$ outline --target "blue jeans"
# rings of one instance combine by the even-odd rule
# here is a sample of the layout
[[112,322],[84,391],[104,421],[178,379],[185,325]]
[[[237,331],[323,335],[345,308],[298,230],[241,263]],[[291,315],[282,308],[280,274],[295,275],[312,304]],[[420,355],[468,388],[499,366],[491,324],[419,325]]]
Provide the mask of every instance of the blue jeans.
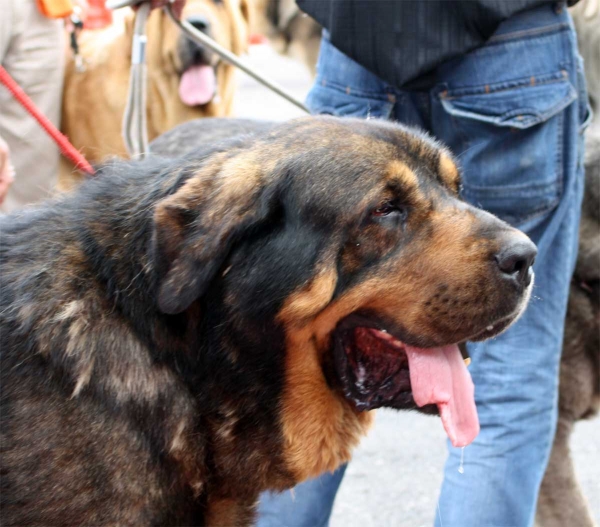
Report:
[[[589,117],[583,72],[571,19],[565,8],[545,6],[518,15],[504,22],[485,46],[438,68],[436,85],[428,92],[406,92],[390,86],[334,48],[325,36],[321,46],[317,78],[306,102],[314,113],[390,119],[425,129],[449,146],[458,158],[463,170],[463,197],[526,232],[538,246],[533,297],[524,316],[504,334],[492,340],[469,346],[481,432],[466,454],[463,474],[459,473],[460,449],[449,448],[436,523],[445,527],[525,527],[533,524],[538,491],[550,452],[557,416],[558,372],[568,291],[577,251],[579,215],[583,183],[583,131]],[[326,527],[345,466],[336,472],[302,484],[295,488],[295,500],[289,493],[262,495],[258,526]]]

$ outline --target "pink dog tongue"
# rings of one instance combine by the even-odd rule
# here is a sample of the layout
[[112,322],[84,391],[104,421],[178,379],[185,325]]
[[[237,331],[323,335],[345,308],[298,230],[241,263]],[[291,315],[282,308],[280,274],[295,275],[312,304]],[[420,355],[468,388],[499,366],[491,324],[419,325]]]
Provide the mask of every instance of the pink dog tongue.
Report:
[[202,105],[211,101],[216,91],[216,80],[213,67],[206,65],[196,65],[188,68],[183,74],[180,80],[179,89],[179,95],[183,103],[190,106]]
[[479,432],[479,423],[474,398],[474,386],[457,345],[424,349],[407,346],[405,348],[408,357],[412,392],[415,402],[419,407],[435,403],[438,407],[444,428],[453,445],[457,447],[465,446],[471,443]]

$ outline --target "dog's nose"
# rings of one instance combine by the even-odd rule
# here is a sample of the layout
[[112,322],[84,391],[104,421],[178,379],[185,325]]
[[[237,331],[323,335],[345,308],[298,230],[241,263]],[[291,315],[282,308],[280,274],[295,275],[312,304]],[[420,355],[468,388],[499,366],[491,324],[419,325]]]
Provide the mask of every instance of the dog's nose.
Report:
[[208,33],[210,28],[210,22],[206,16],[200,15],[192,15],[186,19],[189,23],[201,32]]
[[504,276],[513,280],[521,286],[526,288],[531,283],[532,275],[531,268],[534,262],[537,252],[536,246],[528,239],[523,238],[509,244],[502,248],[500,252],[496,254],[495,259],[499,269]]

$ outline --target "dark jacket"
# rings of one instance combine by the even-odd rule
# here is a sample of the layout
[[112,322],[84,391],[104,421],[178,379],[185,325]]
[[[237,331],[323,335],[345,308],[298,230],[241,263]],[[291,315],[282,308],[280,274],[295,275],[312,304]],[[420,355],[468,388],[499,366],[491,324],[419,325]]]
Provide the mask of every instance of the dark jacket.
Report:
[[560,4],[560,2],[545,0],[303,0],[297,0],[299,7],[311,16],[329,31],[332,44],[360,64],[386,81],[397,87],[416,88],[427,86],[431,80],[430,74],[440,63],[466,53],[484,44],[501,22],[516,13],[545,4]]

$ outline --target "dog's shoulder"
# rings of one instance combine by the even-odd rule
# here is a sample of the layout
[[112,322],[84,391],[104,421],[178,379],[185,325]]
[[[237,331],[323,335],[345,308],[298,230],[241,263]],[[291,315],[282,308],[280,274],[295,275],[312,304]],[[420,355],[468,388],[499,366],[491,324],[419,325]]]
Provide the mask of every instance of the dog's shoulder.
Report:
[[[151,283],[151,271],[147,256],[154,204],[177,187],[185,177],[184,170],[173,170],[173,162],[155,159],[145,163],[121,163],[101,167],[97,179],[81,186],[75,193],[45,203],[37,208],[6,217],[2,220],[0,250],[1,277],[0,324],[3,330],[2,360],[19,363],[29,356],[38,355],[46,359],[50,367],[64,370],[63,383],[75,397],[88,385],[94,369],[98,370],[99,356],[106,371],[94,371],[94,378],[103,380],[105,390],[122,400],[132,397],[141,400],[155,398],[158,384],[163,385],[168,375],[152,366],[150,347],[143,330],[132,326],[131,317],[143,319],[147,304],[121,302],[122,297],[127,299],[141,283],[149,290]],[[137,305],[136,313],[126,313],[123,306]]]
[[[56,488],[63,489],[71,512],[75,511],[86,484],[92,485],[97,503],[107,501],[113,482],[121,481],[120,499],[143,502],[147,512],[159,505],[167,511],[165,490],[160,487],[161,470],[150,466],[158,451],[173,462],[187,465],[179,472],[188,483],[182,493],[199,492],[203,484],[201,443],[192,448],[189,438],[194,430],[195,401],[170,367],[155,360],[156,346],[151,340],[152,317],[136,326],[131,320],[143,320],[149,309],[148,303],[124,302],[143,283],[146,290],[151,282],[148,262],[144,261],[155,203],[175,190],[188,176],[180,163],[155,158],[143,163],[122,163],[101,167],[97,180],[87,183],[74,193],[1,219],[0,264],[0,328],[2,364],[2,443],[12,445],[10,453],[3,457],[3,470],[9,470],[8,485],[18,485],[19,478],[36,482],[56,480]],[[107,507],[106,513],[124,512],[108,523],[146,523],[143,518],[126,516],[139,509],[125,501],[121,507]],[[47,466],[42,473],[28,473],[28,461],[35,452],[50,447]],[[81,516],[87,524],[103,523],[101,506],[82,502]],[[84,474],[105,474],[108,487],[89,483]],[[34,508],[47,523],[54,513],[41,505]],[[21,524],[23,507],[10,509]],[[73,474],[73,481],[67,485],[64,470]],[[136,305],[136,312],[126,312],[127,305]]]

